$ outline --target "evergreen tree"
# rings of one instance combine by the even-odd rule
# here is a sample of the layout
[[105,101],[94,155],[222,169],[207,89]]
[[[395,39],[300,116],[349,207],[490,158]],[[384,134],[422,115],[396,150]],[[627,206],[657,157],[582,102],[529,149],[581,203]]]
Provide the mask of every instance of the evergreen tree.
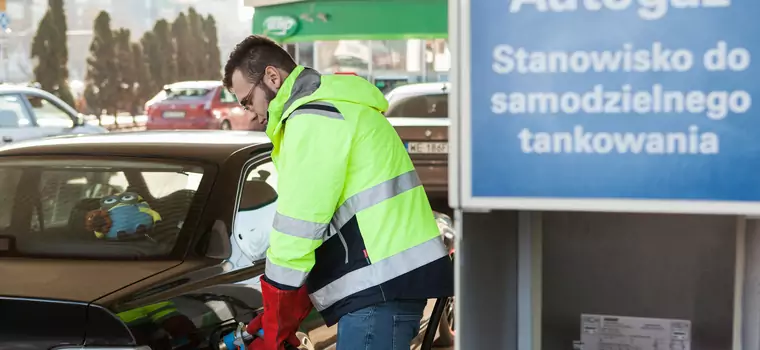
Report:
[[196,74],[195,59],[192,57],[196,55],[198,51],[194,50],[193,43],[193,38],[191,37],[190,28],[187,17],[184,13],[180,13],[172,25],[172,32],[174,39],[176,50],[177,78],[180,81],[195,80]]
[[115,115],[118,101],[119,84],[114,37],[111,28],[111,20],[109,14],[102,10],[95,19],[93,29],[93,38],[90,48],[90,56],[87,60],[88,67],[86,77],[86,99],[88,106],[93,109],[96,115],[99,116],[104,108],[110,114]]
[[148,65],[145,58],[141,45],[137,43],[131,43],[131,50],[133,58],[135,73],[135,83],[133,93],[134,97],[131,110],[135,114],[142,110],[144,103],[156,93],[153,81],[150,78],[148,70]]
[[153,76],[159,86],[163,87],[164,85],[173,83],[177,81],[177,63],[175,57],[175,48],[170,25],[167,20],[162,19],[157,21],[152,32],[155,34],[158,51],[157,52],[157,56],[160,61],[159,67],[156,71],[159,75]]
[[207,45],[204,33],[204,19],[192,6],[188,10],[187,20],[190,34],[189,40],[189,44],[195,54],[190,55],[190,59],[193,63],[195,70],[193,78],[195,80],[203,79],[207,77],[209,68],[205,53]]
[[120,28],[112,34],[114,34],[116,61],[118,82],[119,87],[118,100],[118,106],[120,110],[126,110],[133,114],[132,108],[134,97],[134,86],[136,82],[135,71],[135,64],[133,55],[131,51],[131,46],[130,33],[129,29],[124,28]]
[[149,82],[151,89],[157,90],[162,88],[165,83],[162,79],[162,72],[164,61],[161,55],[161,50],[159,46],[158,40],[154,32],[149,31],[144,33],[144,34],[140,41],[142,49],[143,59],[145,63]]
[[205,41],[205,55],[203,55],[206,63],[206,74],[203,79],[217,80],[221,78],[222,74],[221,73],[222,68],[221,63],[221,55],[219,47],[218,32],[215,20],[212,15],[208,15],[203,21],[202,23]]
[[34,70],[35,80],[39,83],[41,88],[56,95],[71,106],[76,106],[68,84],[68,57],[65,16],[62,0],[50,0],[47,11],[40,22],[32,43],[31,57],[37,61]]

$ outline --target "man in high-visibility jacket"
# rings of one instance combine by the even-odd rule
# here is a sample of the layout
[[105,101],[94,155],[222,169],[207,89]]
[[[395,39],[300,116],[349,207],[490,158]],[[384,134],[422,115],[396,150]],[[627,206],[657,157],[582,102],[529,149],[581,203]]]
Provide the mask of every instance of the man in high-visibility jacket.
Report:
[[419,324],[427,299],[453,295],[452,262],[442,240],[428,199],[408,154],[396,131],[383,115],[389,104],[377,88],[361,77],[344,75],[322,75],[312,69],[297,65],[286,51],[268,38],[253,35],[245,39],[234,48],[225,67],[223,83],[265,129],[273,144],[272,158],[278,172],[278,200],[262,284],[264,312],[249,324],[249,333],[263,328],[264,338],[251,344],[252,349],[281,350],[285,341],[298,344],[293,334],[314,305],[328,325],[338,324],[338,349],[407,349],[419,330]]

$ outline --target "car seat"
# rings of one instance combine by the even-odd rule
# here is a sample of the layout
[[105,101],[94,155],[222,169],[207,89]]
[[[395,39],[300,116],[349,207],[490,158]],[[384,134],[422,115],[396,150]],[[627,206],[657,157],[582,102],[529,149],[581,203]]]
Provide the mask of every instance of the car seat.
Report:
[[172,193],[166,196],[154,200],[149,203],[152,209],[159,213],[162,219],[155,227],[150,237],[160,243],[172,244],[173,245],[190,211],[193,200],[196,192],[194,190],[184,189]]
[[277,200],[278,195],[275,189],[266,182],[255,178],[254,180],[245,182],[243,188],[240,199],[239,207],[238,211],[245,211],[254,210],[272,203]]

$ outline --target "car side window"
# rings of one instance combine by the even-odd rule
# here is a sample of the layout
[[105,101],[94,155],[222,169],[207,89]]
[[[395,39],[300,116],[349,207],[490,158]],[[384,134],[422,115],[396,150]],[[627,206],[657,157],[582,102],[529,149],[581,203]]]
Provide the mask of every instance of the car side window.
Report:
[[26,96],[32,108],[37,124],[41,127],[62,127],[69,128],[74,126],[74,122],[70,114],[49,100],[40,96],[28,95]]
[[16,255],[98,258],[119,258],[136,259],[166,256],[172,252],[187,218],[204,170],[198,166],[151,161],[103,160],[95,159],[68,159],[64,160],[0,160],[0,220],[0,235],[11,236],[15,241]]
[[0,95],[0,128],[10,128],[27,127],[32,126],[31,120],[23,100],[17,95]]
[[412,96],[399,100],[391,106],[386,114],[387,117],[429,118],[448,118],[448,94],[434,94],[432,95],[424,95]]
[[245,267],[256,261],[266,258],[266,251],[269,246],[269,238],[276,210],[276,204],[278,197],[277,190],[277,173],[270,159],[262,163],[257,164],[247,170],[244,175],[244,181],[239,190],[238,204],[234,224],[233,237],[233,253],[230,261],[238,268]]
[[220,98],[220,102],[225,103],[237,103],[237,100],[234,94],[233,94],[224,88],[221,89]]

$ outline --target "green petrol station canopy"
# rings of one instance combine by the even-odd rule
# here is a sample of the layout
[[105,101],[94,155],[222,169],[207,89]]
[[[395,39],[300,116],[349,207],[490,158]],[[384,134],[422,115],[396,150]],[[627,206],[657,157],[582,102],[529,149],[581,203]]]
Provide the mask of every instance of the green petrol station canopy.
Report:
[[305,42],[323,40],[383,40],[448,38],[447,0],[311,0],[256,8],[253,23],[253,33],[266,35],[282,43]]

